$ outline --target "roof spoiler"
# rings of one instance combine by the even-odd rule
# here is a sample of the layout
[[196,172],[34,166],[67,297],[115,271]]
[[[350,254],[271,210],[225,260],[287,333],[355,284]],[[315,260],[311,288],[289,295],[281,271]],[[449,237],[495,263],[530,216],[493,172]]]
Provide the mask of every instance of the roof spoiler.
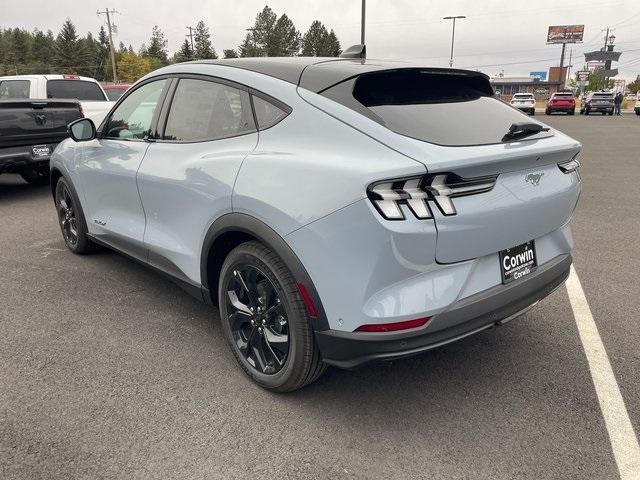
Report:
[[339,57],[340,58],[363,59],[366,59],[366,45],[362,44],[358,44],[350,47],[345,50]]

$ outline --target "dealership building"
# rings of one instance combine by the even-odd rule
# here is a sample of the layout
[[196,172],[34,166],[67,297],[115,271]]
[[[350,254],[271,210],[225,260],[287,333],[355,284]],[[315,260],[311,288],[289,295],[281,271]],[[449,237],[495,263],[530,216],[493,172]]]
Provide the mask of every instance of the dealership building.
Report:
[[545,100],[549,98],[551,94],[564,88],[564,80],[566,73],[566,68],[554,67],[549,68],[549,79],[543,79],[539,76],[534,76],[530,75],[524,76],[507,76],[501,75],[489,77],[496,94],[502,99],[508,101],[516,93],[533,93],[537,99]]

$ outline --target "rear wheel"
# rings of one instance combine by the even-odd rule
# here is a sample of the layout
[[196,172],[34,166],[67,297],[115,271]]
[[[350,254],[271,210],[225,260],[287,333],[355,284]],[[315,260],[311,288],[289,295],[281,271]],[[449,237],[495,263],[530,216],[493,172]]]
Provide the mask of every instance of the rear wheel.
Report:
[[270,249],[260,243],[252,241],[238,246],[229,253],[221,269],[218,294],[221,322],[228,343],[237,361],[248,376],[263,388],[277,392],[286,392],[298,389],[312,382],[322,374],[325,368],[315,341],[309,315],[298,290],[296,281],[280,257]]
[[45,169],[41,169],[27,168],[20,173],[20,176],[27,182],[34,185],[44,185],[48,184],[49,180],[49,171]]
[[97,245],[90,240],[87,234],[87,228],[82,209],[79,202],[70,187],[62,177],[57,183],[55,190],[55,204],[58,215],[59,223],[65,244],[73,253],[80,254],[89,253],[97,249]]
[[545,111],[546,116],[547,115],[550,115],[551,114],[551,110],[547,108]]
[[575,115],[575,109],[571,110],[567,113],[570,115]]

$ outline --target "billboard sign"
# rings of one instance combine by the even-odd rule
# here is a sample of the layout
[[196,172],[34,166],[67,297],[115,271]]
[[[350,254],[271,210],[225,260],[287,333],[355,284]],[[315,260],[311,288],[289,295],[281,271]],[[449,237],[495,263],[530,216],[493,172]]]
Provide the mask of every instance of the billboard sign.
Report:
[[548,29],[547,43],[554,44],[573,43],[582,42],[584,34],[584,25],[561,25],[559,26],[549,26]]
[[529,73],[529,76],[540,81],[546,81],[547,77],[547,72],[545,71],[535,71]]
[[588,82],[589,80],[590,72],[588,71],[579,71],[577,72],[576,73],[576,77],[577,81],[582,82]]

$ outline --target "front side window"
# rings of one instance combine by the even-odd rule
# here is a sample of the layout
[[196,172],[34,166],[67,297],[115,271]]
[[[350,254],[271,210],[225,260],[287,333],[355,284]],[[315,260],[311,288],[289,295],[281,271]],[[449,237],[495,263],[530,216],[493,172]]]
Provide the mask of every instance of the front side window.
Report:
[[63,79],[59,80],[47,80],[47,98],[52,98],[75,99],[82,101],[106,101],[105,96],[98,84],[94,82],[72,79]]
[[0,81],[0,99],[25,99],[29,98],[30,86],[30,80],[6,80],[4,81]]
[[133,139],[142,139],[149,135],[152,122],[158,103],[160,97],[167,80],[162,79],[145,84],[130,93],[114,111],[109,120],[105,130],[105,137],[110,138]]
[[255,127],[247,92],[230,86],[212,81],[193,79],[181,79],[176,88],[167,120],[164,136],[164,140],[183,141],[196,141],[211,140],[235,136],[255,131]]

